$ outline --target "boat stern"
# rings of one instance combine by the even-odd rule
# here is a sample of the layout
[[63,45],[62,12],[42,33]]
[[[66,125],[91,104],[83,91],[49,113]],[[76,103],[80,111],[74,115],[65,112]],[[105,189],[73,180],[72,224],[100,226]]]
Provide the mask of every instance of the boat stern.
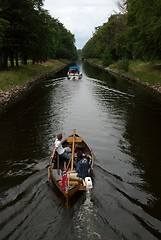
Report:
[[93,183],[91,177],[87,177],[83,180],[83,184],[81,185],[79,190],[83,191],[87,191],[92,189],[93,187]]

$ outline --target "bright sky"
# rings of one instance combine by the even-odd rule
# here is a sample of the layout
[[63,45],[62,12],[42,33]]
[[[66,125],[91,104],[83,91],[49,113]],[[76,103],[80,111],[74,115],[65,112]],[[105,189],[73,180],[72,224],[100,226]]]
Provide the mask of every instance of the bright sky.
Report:
[[59,20],[65,27],[68,30],[73,34],[75,35],[77,49],[82,49],[83,47],[86,43],[92,36],[95,31],[95,27],[97,27],[103,25],[103,23],[107,22],[109,17],[115,12],[119,12],[116,2],[116,0],[45,0],[44,3],[44,9],[48,10],[51,16]]

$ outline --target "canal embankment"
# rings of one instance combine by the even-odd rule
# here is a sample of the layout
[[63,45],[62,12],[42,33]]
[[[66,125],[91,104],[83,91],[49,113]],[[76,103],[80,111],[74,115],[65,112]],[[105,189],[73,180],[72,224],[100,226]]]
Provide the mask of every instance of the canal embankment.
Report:
[[101,61],[97,59],[87,59],[86,61],[92,65],[100,68],[121,79],[122,78],[132,81],[145,87],[150,89],[156,93],[160,94],[161,96],[161,61],[148,62],[138,61],[129,61],[128,64],[126,71],[121,67],[119,66],[123,63],[118,62],[111,65],[107,67],[103,65]]
[[66,67],[69,63],[67,60],[50,60],[46,62],[38,64],[29,64],[24,66],[24,65],[17,68],[12,69],[10,68],[6,71],[1,71],[0,74],[0,113],[4,112],[3,111],[8,109],[12,104],[16,102],[24,96],[24,94],[34,87],[37,84],[41,81],[53,76],[55,73],[61,70]]

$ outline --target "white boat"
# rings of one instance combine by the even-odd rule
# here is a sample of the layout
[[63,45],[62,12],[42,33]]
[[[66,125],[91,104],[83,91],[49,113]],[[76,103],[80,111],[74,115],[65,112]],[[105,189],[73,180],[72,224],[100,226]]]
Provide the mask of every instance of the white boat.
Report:
[[77,66],[70,66],[68,71],[67,74],[67,78],[71,80],[77,80],[82,78],[82,73],[80,72],[80,68]]

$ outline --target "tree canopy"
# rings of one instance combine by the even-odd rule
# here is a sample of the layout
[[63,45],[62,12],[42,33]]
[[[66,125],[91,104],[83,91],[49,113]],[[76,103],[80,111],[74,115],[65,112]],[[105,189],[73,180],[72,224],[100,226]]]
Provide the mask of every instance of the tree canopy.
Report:
[[45,61],[49,58],[60,58],[73,59],[77,58],[77,50],[75,46],[75,39],[73,34],[69,31],[56,19],[50,16],[47,10],[43,9],[43,0],[0,0],[0,69],[5,69],[8,65],[8,60],[10,60],[12,67],[16,63],[17,67],[20,59],[24,64],[27,64],[27,60],[30,59],[34,62]]
[[111,16],[106,23],[99,27],[95,28],[95,32],[93,35],[85,45],[82,51],[84,57],[88,58],[92,57],[101,58],[105,64],[110,64],[110,62],[115,61],[119,59],[140,59],[144,60],[155,59],[160,59],[161,53],[161,1],[157,0],[153,0],[149,1],[145,0],[118,0],[118,6],[120,10],[120,13],[116,13]]

